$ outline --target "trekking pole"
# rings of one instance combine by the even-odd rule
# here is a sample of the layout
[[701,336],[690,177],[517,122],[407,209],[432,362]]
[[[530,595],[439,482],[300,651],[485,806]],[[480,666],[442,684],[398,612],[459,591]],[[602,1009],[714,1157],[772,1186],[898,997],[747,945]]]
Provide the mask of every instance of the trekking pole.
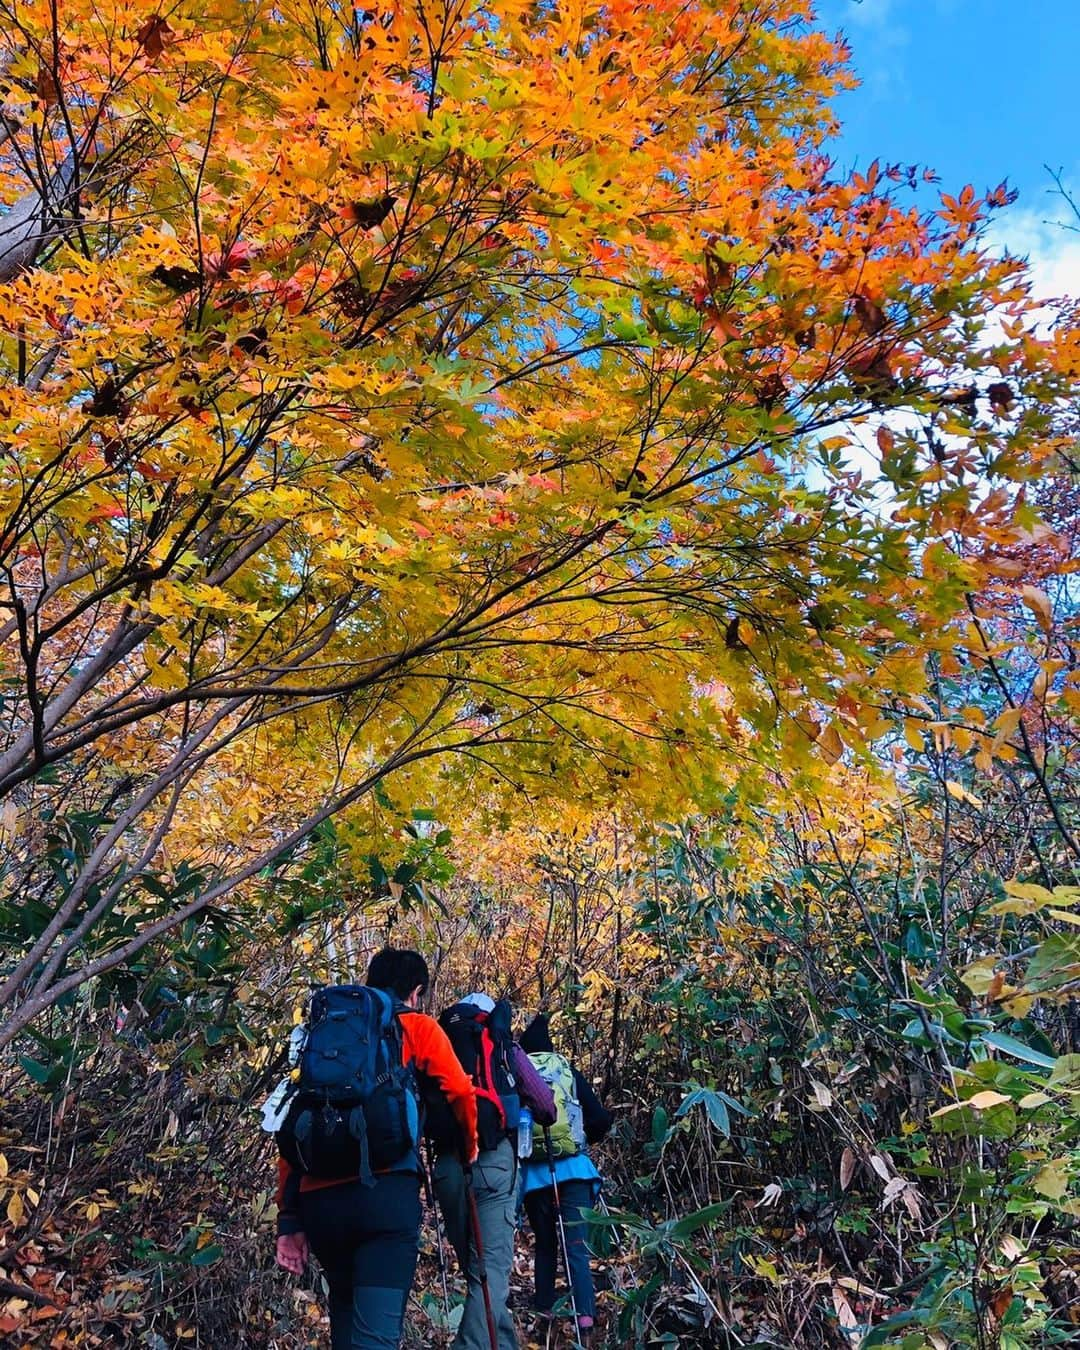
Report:
[[575,1343],[581,1345],[581,1332],[569,1256],[565,1226],[556,1176],[551,1136],[549,1127],[545,1126],[543,1130],[546,1152],[553,1193],[553,1204],[562,1257],[568,1283],[569,1294],[575,1329]]
[[481,1285],[491,1350],[498,1350],[498,1336],[491,1301],[477,1204],[473,1187],[471,1166],[463,1164],[468,1212],[479,1277]]
[[429,1146],[426,1146],[427,1166],[423,1168],[427,1199],[434,1217],[443,1300],[444,1316],[447,1329],[449,1329],[450,1307],[448,1288],[447,1262],[444,1245],[439,1206],[434,1195],[430,1173],[431,1155]]

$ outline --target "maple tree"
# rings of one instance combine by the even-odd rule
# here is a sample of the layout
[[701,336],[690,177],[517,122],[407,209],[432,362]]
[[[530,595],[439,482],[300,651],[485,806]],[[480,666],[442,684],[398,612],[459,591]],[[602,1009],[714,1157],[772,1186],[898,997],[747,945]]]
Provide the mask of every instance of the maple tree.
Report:
[[[5,1042],[47,1005],[223,897],[377,788],[398,803],[467,795],[477,775],[515,800],[635,801],[647,815],[680,815],[740,782],[751,797],[777,762],[805,780],[882,730],[881,685],[917,695],[921,676],[907,649],[943,643],[970,573],[940,540],[952,529],[1008,542],[1036,525],[1014,488],[1056,449],[1046,409],[1072,376],[1067,345],[1037,333],[1022,264],[984,251],[979,224],[1008,194],[962,191],[929,214],[904,201],[904,171],[878,166],[839,180],[824,150],[830,95],[847,80],[842,46],[814,29],[808,3],[388,5],[359,10],[238,3],[143,14],[97,4],[19,6],[4,31],[2,329],[4,739],[0,771],[13,881],[38,912],[0,990]],[[891,515],[844,459],[852,419],[877,418],[880,466],[897,499]],[[93,823],[58,875],[42,872],[41,822],[80,813]],[[948,441],[889,428],[895,409],[945,429]]]

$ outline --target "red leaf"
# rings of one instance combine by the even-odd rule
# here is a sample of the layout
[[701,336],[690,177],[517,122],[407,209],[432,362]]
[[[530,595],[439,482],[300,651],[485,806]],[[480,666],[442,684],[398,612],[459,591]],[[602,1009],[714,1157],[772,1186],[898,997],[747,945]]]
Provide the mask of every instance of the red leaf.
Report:
[[36,92],[47,108],[59,101],[59,90],[55,71],[47,66],[41,65],[38,71],[35,84]]
[[142,46],[148,58],[155,59],[161,55],[167,42],[176,35],[164,17],[157,15],[145,22],[136,34],[136,41]]
[[855,295],[853,302],[855,315],[866,333],[873,336],[880,332],[885,326],[887,321],[885,314],[881,307],[864,295]]
[[990,384],[987,389],[988,398],[995,413],[1001,414],[1008,413],[1014,403],[1014,395],[1011,387],[1007,382],[1001,381]]

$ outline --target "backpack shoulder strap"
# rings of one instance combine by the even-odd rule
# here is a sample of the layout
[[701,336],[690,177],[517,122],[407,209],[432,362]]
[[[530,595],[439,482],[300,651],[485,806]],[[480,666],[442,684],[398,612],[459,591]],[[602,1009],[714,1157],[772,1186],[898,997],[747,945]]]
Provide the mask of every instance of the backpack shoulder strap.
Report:
[[493,1009],[487,1016],[487,1024],[493,1039],[504,1040],[512,1040],[512,1009],[508,1000],[503,999],[498,1001]]

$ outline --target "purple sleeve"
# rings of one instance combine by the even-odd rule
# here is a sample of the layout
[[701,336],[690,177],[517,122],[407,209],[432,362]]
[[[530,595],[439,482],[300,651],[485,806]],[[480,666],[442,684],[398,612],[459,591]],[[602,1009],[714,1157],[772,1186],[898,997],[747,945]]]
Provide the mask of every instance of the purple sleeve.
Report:
[[551,1089],[538,1072],[526,1053],[516,1043],[513,1047],[515,1073],[518,1080],[521,1099],[531,1109],[535,1121],[542,1126],[554,1124],[557,1118],[557,1109]]

